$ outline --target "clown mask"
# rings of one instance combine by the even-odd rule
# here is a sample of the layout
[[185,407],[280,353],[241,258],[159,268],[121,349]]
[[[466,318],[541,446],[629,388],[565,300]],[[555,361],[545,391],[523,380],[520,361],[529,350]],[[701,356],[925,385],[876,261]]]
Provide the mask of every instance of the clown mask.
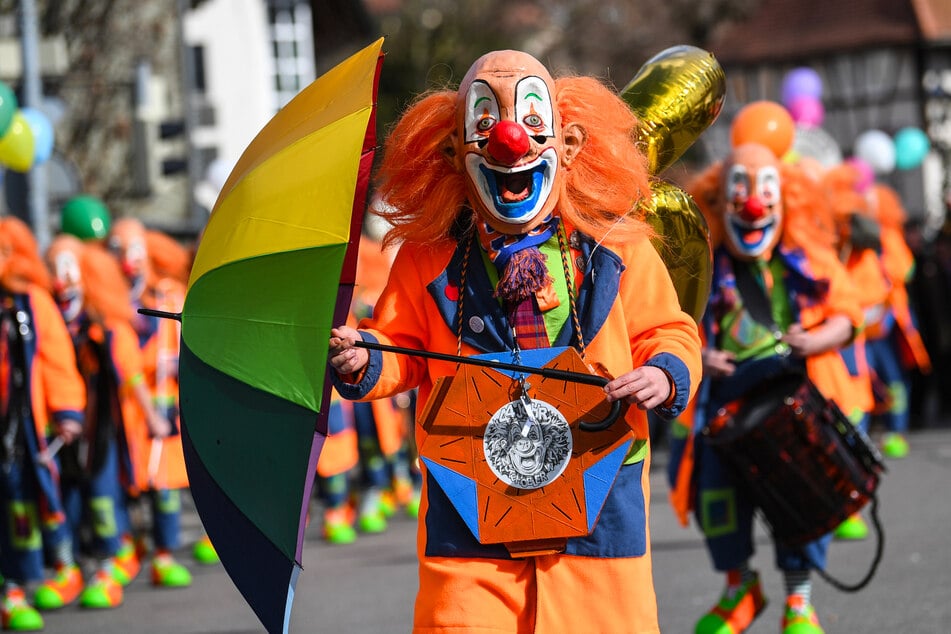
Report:
[[108,244],[110,250],[118,259],[122,269],[131,286],[131,301],[138,301],[144,292],[147,277],[148,259],[145,232],[144,226],[137,220],[125,218],[115,222],[109,237]]
[[54,295],[65,322],[70,323],[77,319],[82,311],[84,300],[84,290],[79,260],[83,246],[79,240],[63,234],[54,240],[47,251],[46,257],[48,266],[53,274]]
[[465,174],[470,204],[494,230],[510,234],[521,234],[531,230],[553,211],[557,203],[563,171],[583,145],[584,133],[577,125],[569,124],[563,129],[554,100],[553,80],[542,64],[528,54],[515,51],[497,51],[485,55],[474,63],[460,85],[457,101],[457,128],[448,151],[457,170]]
[[768,148],[754,144],[746,144],[735,148],[723,171],[723,198],[722,203],[725,245],[734,256],[742,260],[768,260],[781,235],[783,216],[779,163],[775,156]]

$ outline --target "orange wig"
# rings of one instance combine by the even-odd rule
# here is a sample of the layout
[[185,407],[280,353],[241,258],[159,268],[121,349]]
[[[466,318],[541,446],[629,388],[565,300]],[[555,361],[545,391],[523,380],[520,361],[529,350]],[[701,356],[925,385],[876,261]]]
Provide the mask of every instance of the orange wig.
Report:
[[145,241],[151,268],[157,278],[170,277],[187,285],[192,259],[190,251],[175,239],[167,234],[157,230],[147,229],[145,233]]
[[[585,129],[585,145],[568,169],[559,198],[559,212],[568,224],[590,236],[608,243],[624,243],[636,237],[651,235],[641,207],[650,201],[650,182],[646,159],[636,146],[634,134],[637,122],[628,105],[596,78],[571,76],[555,80],[555,101],[564,125],[575,123]],[[383,242],[387,246],[404,241],[430,245],[450,238],[453,226],[459,222],[472,225],[472,216],[460,216],[466,208],[465,176],[455,171],[448,157],[456,124],[456,92],[444,90],[423,94],[404,114],[388,136],[377,178],[379,195],[386,204],[375,211],[393,226]]]
[[79,262],[83,281],[86,309],[92,318],[107,321],[119,320],[131,323],[135,315],[129,299],[129,284],[116,258],[104,248],[96,244],[86,243],[81,252]]
[[6,216],[0,219],[0,248],[6,261],[0,276],[0,285],[13,292],[25,292],[29,285],[36,285],[48,291],[52,288],[50,275],[40,255],[36,240],[30,228],[25,222],[14,216]]

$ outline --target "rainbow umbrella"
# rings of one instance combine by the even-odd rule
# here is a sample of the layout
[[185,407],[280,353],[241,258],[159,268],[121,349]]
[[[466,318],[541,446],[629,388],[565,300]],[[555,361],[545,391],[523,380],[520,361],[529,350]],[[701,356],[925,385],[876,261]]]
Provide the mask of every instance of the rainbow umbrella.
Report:
[[245,150],[220,193],[197,252],[182,313],[182,347],[180,361],[180,392],[186,465],[197,510],[229,576],[269,632],[287,631],[296,583],[300,569],[306,514],[311,495],[316,463],[325,438],[330,385],[325,379],[330,328],[345,321],[351,298],[361,223],[375,144],[375,102],[382,57],[382,39],[349,58],[311,84],[275,115]]

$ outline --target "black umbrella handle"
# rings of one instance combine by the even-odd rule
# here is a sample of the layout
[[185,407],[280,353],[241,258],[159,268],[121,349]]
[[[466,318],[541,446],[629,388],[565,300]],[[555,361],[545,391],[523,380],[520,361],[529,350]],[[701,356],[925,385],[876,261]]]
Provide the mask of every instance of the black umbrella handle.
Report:
[[[353,346],[371,350],[375,350],[450,362],[535,375],[558,380],[602,387],[610,381],[601,376],[551,368],[541,368],[507,363],[498,361],[453,355],[423,350],[380,344],[361,340],[353,341]],[[608,415],[600,421],[586,422],[580,422],[579,427],[585,431],[601,431],[607,429],[616,421],[620,414],[622,405],[620,400],[612,401],[612,408]]]

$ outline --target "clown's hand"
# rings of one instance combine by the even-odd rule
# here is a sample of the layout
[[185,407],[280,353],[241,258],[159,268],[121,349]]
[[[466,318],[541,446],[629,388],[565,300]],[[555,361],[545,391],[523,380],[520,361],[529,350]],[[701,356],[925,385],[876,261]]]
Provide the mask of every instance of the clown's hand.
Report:
[[703,372],[705,376],[716,377],[722,377],[731,376],[735,371],[736,367],[734,361],[736,356],[732,352],[710,348],[703,348],[701,353],[703,366]]
[[369,362],[369,352],[363,348],[358,348],[353,345],[355,341],[363,341],[359,331],[348,326],[341,326],[331,330],[331,337],[329,341],[329,363],[341,376],[355,375],[362,371]]
[[604,388],[609,403],[623,398],[629,403],[636,405],[639,409],[646,410],[653,409],[666,403],[672,394],[672,385],[668,374],[662,369],[651,366],[642,366],[615,379],[606,384]]

